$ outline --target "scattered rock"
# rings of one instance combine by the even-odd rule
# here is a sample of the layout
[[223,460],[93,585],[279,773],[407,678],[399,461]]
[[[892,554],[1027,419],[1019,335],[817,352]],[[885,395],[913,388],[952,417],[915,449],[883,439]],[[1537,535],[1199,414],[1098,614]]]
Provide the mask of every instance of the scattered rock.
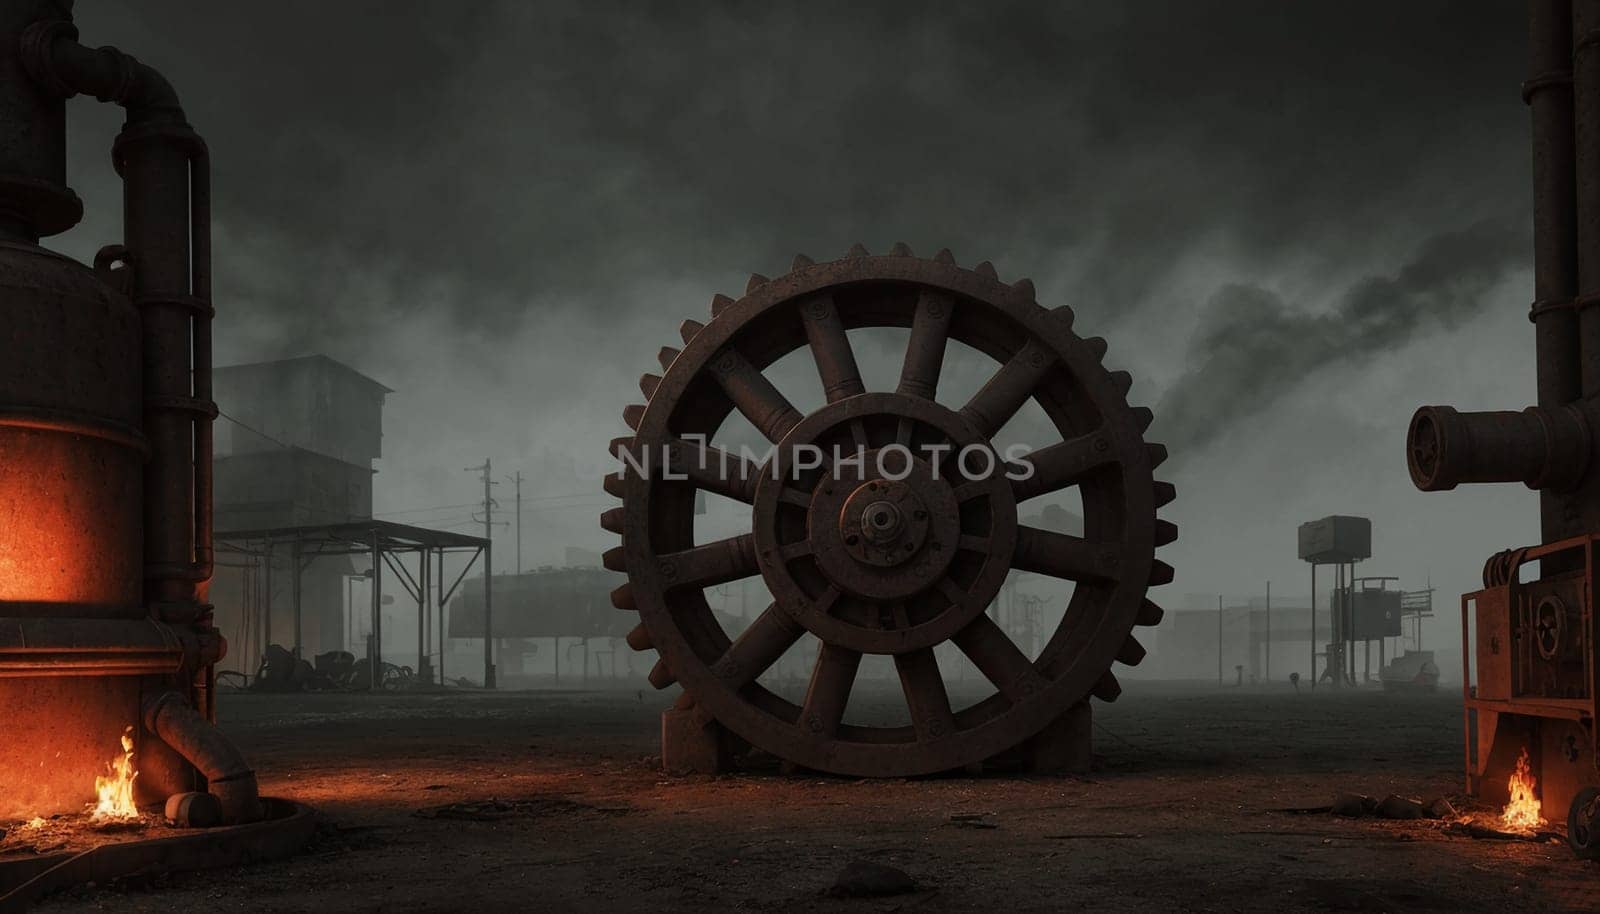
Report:
[[907,873],[897,868],[868,861],[856,860],[846,865],[836,878],[834,885],[828,890],[828,894],[837,897],[874,897],[904,894],[916,891],[919,885]]
[[1443,796],[1432,801],[1427,807],[1429,816],[1438,819],[1456,819],[1459,814],[1455,807]]
[[1350,818],[1359,818],[1376,807],[1375,801],[1371,797],[1355,794],[1341,794],[1335,798],[1330,811],[1335,815]]
[[1394,795],[1388,795],[1378,805],[1376,811],[1379,816],[1389,819],[1406,820],[1412,820],[1424,818],[1426,813],[1422,804],[1418,801]]
[[995,823],[987,820],[987,813],[980,813],[976,814],[951,814],[948,824],[955,827],[983,829],[993,829],[999,826]]

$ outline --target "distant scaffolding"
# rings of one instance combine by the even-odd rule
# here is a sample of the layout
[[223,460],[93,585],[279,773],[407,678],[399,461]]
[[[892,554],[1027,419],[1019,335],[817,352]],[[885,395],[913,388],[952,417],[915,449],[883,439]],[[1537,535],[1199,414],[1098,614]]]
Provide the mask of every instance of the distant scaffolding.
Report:
[[[417,606],[418,665],[415,674],[422,683],[444,682],[445,605],[481,556],[488,566],[492,543],[481,537],[369,519],[342,523],[221,532],[214,536],[219,557],[232,556],[244,567],[246,582],[242,604],[246,642],[239,653],[263,659],[273,638],[270,602],[273,557],[287,554],[291,560],[291,604],[293,612],[293,656],[302,659],[302,574],[308,564],[321,557],[370,555],[371,614],[367,653],[370,687],[382,687],[382,614],[383,566],[387,566]],[[467,555],[466,564],[446,586],[445,557],[450,554]],[[431,660],[430,637],[436,632],[439,649],[437,680]],[[493,687],[492,661],[486,650],[485,685]],[[489,608],[480,626],[492,632],[492,601]],[[415,556],[414,570],[406,561]]]

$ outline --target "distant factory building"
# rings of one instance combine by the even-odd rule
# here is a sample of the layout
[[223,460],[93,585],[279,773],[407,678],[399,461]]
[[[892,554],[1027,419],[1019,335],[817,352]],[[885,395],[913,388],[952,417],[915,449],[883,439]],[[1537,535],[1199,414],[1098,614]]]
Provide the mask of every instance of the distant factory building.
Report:
[[[321,354],[303,357],[215,368],[213,389],[221,412],[215,431],[215,527],[220,531],[300,527],[362,520],[372,517],[374,460],[382,456],[382,409],[391,389],[345,364]],[[272,558],[270,603],[259,598],[264,581],[251,582],[257,593],[245,598],[243,574],[222,554],[212,589],[218,625],[234,645],[244,646],[256,631],[269,631],[273,642],[292,644],[293,621],[289,594],[293,559],[287,549]],[[366,560],[342,556],[302,557],[302,656],[349,647],[354,621],[346,615],[346,582],[366,567]],[[270,606],[265,626],[244,618],[253,603]],[[241,651],[225,665],[237,669],[253,663]]]

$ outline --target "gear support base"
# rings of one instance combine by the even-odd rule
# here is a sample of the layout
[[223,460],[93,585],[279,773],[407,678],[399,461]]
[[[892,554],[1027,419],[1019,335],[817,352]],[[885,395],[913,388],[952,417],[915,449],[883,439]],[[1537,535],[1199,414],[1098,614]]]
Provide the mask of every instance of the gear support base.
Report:
[[674,707],[661,713],[661,753],[663,768],[671,774],[717,774],[729,772],[732,767],[732,735],[701,708],[691,705],[685,708]]
[[1083,774],[1090,771],[1092,760],[1092,711],[1088,702],[1081,702],[1070,707],[1067,711],[1024,745],[1023,762],[1029,772],[1044,774]]

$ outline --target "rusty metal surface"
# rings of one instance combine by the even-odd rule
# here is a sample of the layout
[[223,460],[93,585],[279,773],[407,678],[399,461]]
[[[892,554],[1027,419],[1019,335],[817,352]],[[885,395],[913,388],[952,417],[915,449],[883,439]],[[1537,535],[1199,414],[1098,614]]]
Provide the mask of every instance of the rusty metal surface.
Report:
[[[211,348],[209,166],[204,145],[188,126],[173,89],[157,71],[114,49],[83,46],[66,0],[3,0],[0,4],[0,217],[0,347],[0,616],[0,703],[15,710],[0,750],[0,805],[8,814],[45,815],[81,808],[109,754],[107,743],[139,717],[142,700],[177,689],[202,717],[214,713],[212,664],[226,651],[206,601],[211,568]],[[91,269],[36,245],[39,238],[68,230],[81,217],[81,204],[65,185],[64,100],[79,92],[117,103],[128,112],[111,157],[123,182],[124,244],[105,247]],[[146,728],[135,734],[144,802],[204,786],[194,766]]]
[[[680,682],[695,709],[755,746],[805,768],[862,776],[898,776],[949,770],[981,762],[1024,743],[1092,694],[1110,701],[1119,690],[1110,667],[1143,658],[1132,629],[1160,620],[1146,588],[1170,582],[1172,570],[1153,556],[1177,531],[1155,515],[1173,491],[1152,477],[1166,450],[1143,440],[1151,413],[1127,405],[1128,374],[1104,368],[1105,341],[1077,336],[1070,308],[1041,308],[1029,280],[1003,284],[988,263],[963,270],[946,251],[924,261],[899,244],[889,255],[873,256],[858,246],[838,261],[819,263],[797,256],[792,272],[773,280],[754,275],[742,299],[714,298],[710,323],[684,322],[682,350],[662,349],[662,373],[640,381],[648,402],[623,412],[635,435],[612,443],[626,467],[605,484],[624,504],[601,519],[624,543],[606,554],[606,566],[630,574],[613,602],[641,616],[629,645],[662,655],[650,680],[659,688]],[[1076,585],[1063,621],[1035,660],[1026,656],[985,612],[1012,568],[1052,576]],[[861,727],[841,719],[864,653],[892,655],[913,724],[896,728]],[[866,392],[847,331],[867,327],[911,328],[896,390]],[[704,588],[760,575],[775,601],[735,638],[721,628],[705,599]],[[990,380],[963,406],[935,400],[948,340],[969,345],[999,364]],[[971,456],[994,452],[993,437],[1030,399],[1043,409],[1059,439],[1010,463]],[[757,678],[808,631],[821,642],[806,697],[799,706],[769,691]],[[1018,500],[1073,488],[1082,496],[1086,529],[1081,539],[1019,523]],[[695,543],[693,517],[697,489],[714,492],[752,506],[751,531],[717,542]],[[779,357],[809,349],[828,403],[805,415],[763,373]],[[953,643],[995,687],[993,696],[966,709],[951,708],[933,647]],[[774,446],[765,463],[705,445],[736,409]],[[950,458],[971,447],[968,461]]]

